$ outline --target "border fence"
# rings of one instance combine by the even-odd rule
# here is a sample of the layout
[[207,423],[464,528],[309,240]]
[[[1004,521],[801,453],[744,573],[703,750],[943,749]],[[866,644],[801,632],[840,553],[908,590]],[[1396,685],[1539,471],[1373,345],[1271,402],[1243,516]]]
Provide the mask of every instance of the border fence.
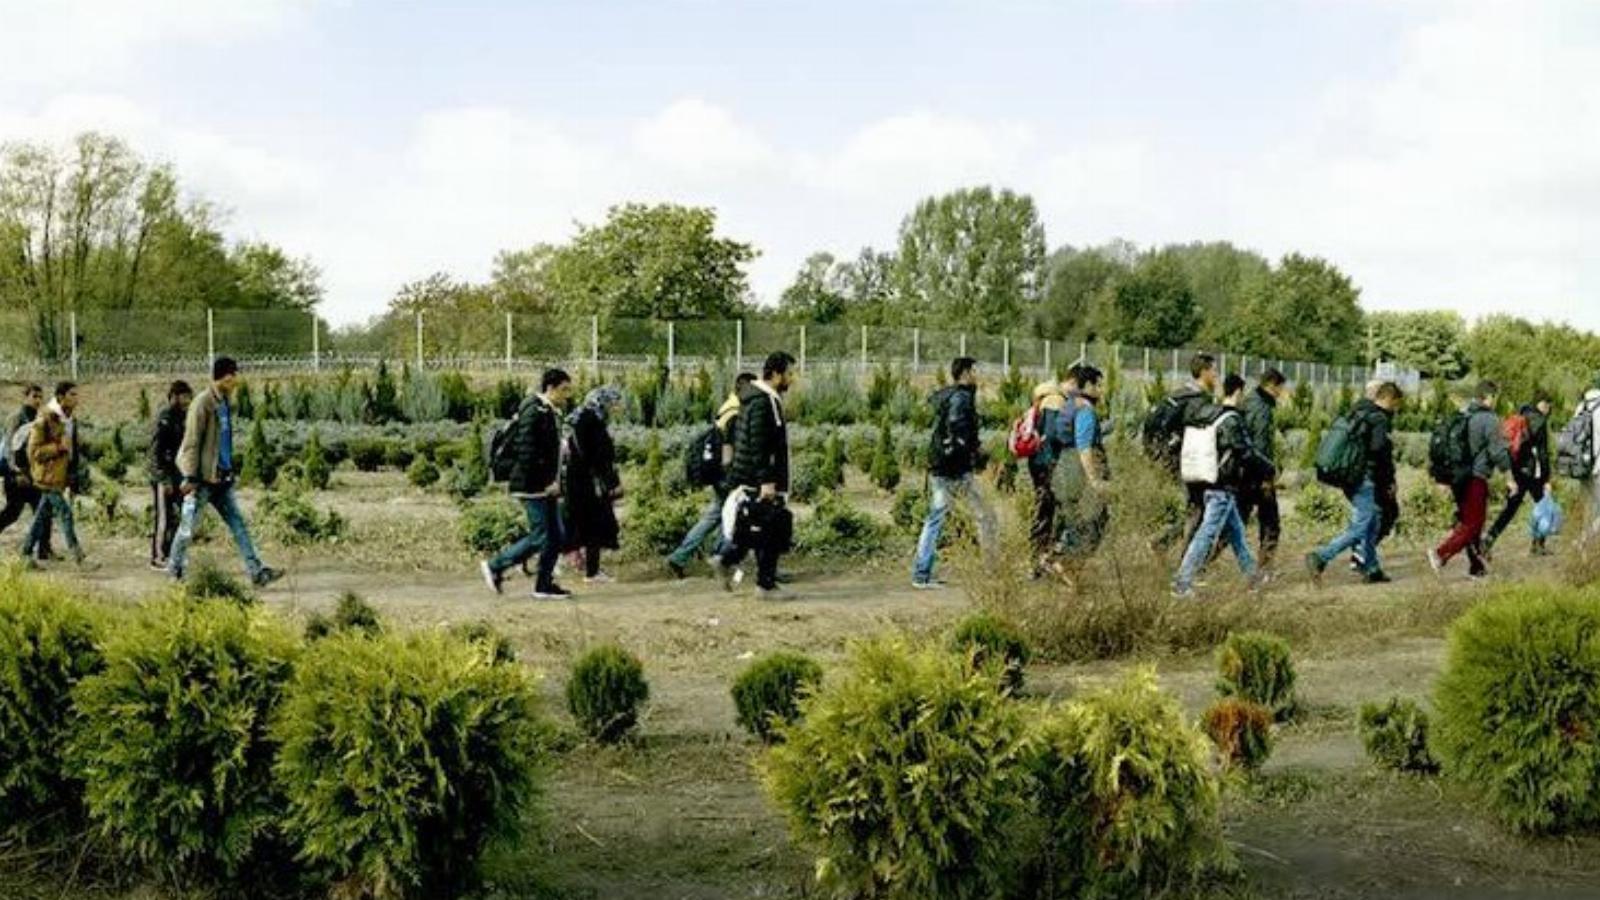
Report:
[[[784,349],[795,355],[801,367],[859,367],[863,373],[885,365],[915,374],[941,369],[956,355],[973,356],[980,364],[1040,377],[1078,361],[1169,380],[1186,378],[1188,357],[1203,348],[1217,356],[1221,370],[1254,377],[1275,366],[1293,381],[1329,386],[1362,385],[1370,376],[1368,367],[1262,357],[1198,347],[1156,349],[1085,341],[1055,341],[1031,336],[953,332],[933,329],[804,323],[771,318],[663,321],[592,316],[559,318],[488,311],[474,314],[385,316],[363,326],[332,328],[316,316],[304,312],[227,309],[181,309],[157,311],[68,311],[46,316],[0,311],[0,374],[11,378],[56,374],[77,378],[202,372],[218,354],[235,357],[251,370],[291,374],[375,367],[381,359],[425,369],[525,372],[553,364],[614,368],[664,366],[670,371],[692,371],[701,366],[755,367],[769,351]],[[1416,373],[1399,373],[1401,380],[1415,381]]]

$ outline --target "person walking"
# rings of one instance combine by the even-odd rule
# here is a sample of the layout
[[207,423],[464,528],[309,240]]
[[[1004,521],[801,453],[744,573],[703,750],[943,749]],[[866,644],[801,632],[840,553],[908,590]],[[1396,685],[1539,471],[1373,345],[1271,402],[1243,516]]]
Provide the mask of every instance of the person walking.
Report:
[[735,429],[744,393],[753,389],[754,374],[746,372],[737,376],[732,390],[717,411],[704,439],[708,444],[700,448],[703,453],[713,438],[716,446],[709,451],[715,459],[702,462],[716,462],[716,466],[702,476],[711,494],[711,498],[701,515],[678,546],[666,559],[666,565],[675,578],[683,579],[687,573],[687,566],[704,545],[708,537],[719,535],[712,553],[719,553],[722,548],[720,536],[723,508],[727,498],[726,474],[732,461]]
[[[1491,558],[1494,546],[1529,497],[1535,505],[1544,500],[1552,472],[1549,424],[1552,402],[1547,393],[1539,392],[1532,403],[1522,406],[1516,415],[1509,418],[1504,428],[1509,444],[1512,433],[1520,435],[1516,446],[1512,448],[1512,474],[1515,486],[1484,538],[1483,551],[1486,558]],[[1534,556],[1547,555],[1546,537],[1533,537],[1531,551]]]
[[[1377,496],[1377,500],[1380,517],[1380,527],[1373,546],[1381,547],[1384,543],[1396,530],[1401,513],[1396,482],[1390,485],[1388,490],[1380,490]],[[1368,567],[1360,555],[1362,545],[1359,544],[1351,550],[1350,570],[1358,574],[1364,573]],[[1377,392],[1385,382],[1382,378],[1367,382],[1362,395],[1369,400],[1376,400]]]
[[54,520],[59,519],[61,531],[73,560],[81,567],[86,566],[86,557],[76,534],[70,494],[77,491],[80,460],[77,424],[74,417],[78,402],[78,388],[73,382],[61,382],[56,386],[53,399],[31,422],[27,448],[30,480],[39,493],[37,512],[22,548],[24,565],[31,568],[37,567],[37,555]]
[[1236,495],[1241,519],[1247,527],[1254,517],[1259,519],[1259,568],[1264,575],[1270,575],[1281,536],[1281,519],[1276,490],[1276,475],[1278,468],[1276,408],[1288,395],[1287,382],[1283,373],[1274,367],[1262,374],[1256,388],[1248,393],[1242,405],[1242,414],[1250,442],[1256,454],[1271,466],[1272,478],[1261,482],[1241,485]]
[[977,486],[973,473],[982,467],[983,455],[976,402],[977,380],[976,359],[964,356],[954,360],[950,365],[951,384],[935,393],[931,401],[935,411],[929,456],[930,503],[917,544],[912,571],[912,588],[920,590],[941,589],[946,584],[934,577],[938,545],[949,510],[955,500],[964,499],[977,519],[980,546],[986,562],[992,564],[997,554],[997,521],[991,506]]
[[[1480,550],[1486,521],[1491,478],[1498,472],[1509,472],[1512,460],[1495,409],[1499,388],[1492,380],[1479,382],[1473,399],[1466,410],[1466,453],[1471,465],[1464,478],[1452,486],[1457,508],[1457,524],[1439,546],[1428,553],[1427,558],[1432,571],[1439,573],[1457,555],[1465,551],[1469,558],[1469,576],[1476,579],[1487,576],[1487,566]],[[1513,478],[1508,487],[1508,493],[1516,490]]]
[[1105,375],[1098,368],[1087,365],[1074,366],[1071,376],[1077,387],[1073,398],[1056,423],[1056,440],[1061,449],[1052,474],[1052,490],[1059,504],[1059,526],[1053,541],[1051,570],[1070,582],[1075,575],[1071,570],[1094,553],[1102,542],[1110,515],[1107,500],[1110,476],[1099,411]]
[[795,360],[788,352],[778,351],[766,357],[761,376],[745,394],[737,422],[734,451],[728,479],[731,505],[735,503],[728,543],[715,558],[715,567],[725,589],[732,590],[734,571],[748,553],[754,553],[757,565],[757,597],[766,600],[789,600],[795,595],[777,582],[778,561],[792,544],[793,520],[784,500],[789,488],[790,465],[787,426],[783,397],[796,382],[792,369]]
[[614,579],[600,567],[603,550],[619,548],[619,528],[613,505],[624,493],[616,465],[615,445],[608,429],[608,423],[622,403],[622,393],[618,388],[608,385],[592,389],[582,405],[569,416],[570,433],[562,494],[565,500],[565,548],[582,556],[585,583],[610,583]]
[[[1582,495],[1587,507],[1586,516],[1587,522],[1583,535],[1585,541],[1600,538],[1600,452],[1596,452],[1597,442],[1600,438],[1600,376],[1596,376],[1592,389],[1586,391],[1576,411],[1573,422],[1563,431],[1562,462],[1568,464],[1562,471],[1578,479],[1582,488]],[[1568,447],[1567,434],[1574,431],[1578,446]],[[1581,438],[1586,434],[1587,440]]]
[[1032,391],[1030,412],[1038,442],[1037,450],[1027,460],[1027,470],[1036,495],[1030,529],[1030,541],[1034,555],[1033,578],[1041,575],[1056,534],[1057,499],[1053,491],[1052,478],[1057,459],[1062,449],[1058,442],[1059,430],[1056,423],[1076,395],[1075,365],[1062,379],[1042,382]]
[[1395,415],[1404,401],[1404,393],[1395,382],[1384,382],[1373,393],[1373,398],[1364,398],[1355,405],[1350,414],[1350,439],[1359,442],[1362,457],[1359,477],[1344,489],[1352,510],[1347,529],[1323,547],[1307,554],[1305,561],[1314,583],[1319,584],[1328,565],[1346,551],[1357,549],[1361,563],[1361,573],[1366,583],[1387,583],[1392,580],[1383,570],[1378,549],[1378,538],[1382,528],[1381,497],[1395,493],[1396,470],[1391,432]]
[[[27,384],[23,390],[22,406],[8,422],[0,441],[0,484],[4,491],[4,505],[0,509],[0,534],[18,521],[26,510],[30,510],[37,516],[40,503],[40,492],[32,481],[27,449],[32,424],[36,418],[43,403],[43,389],[37,384]],[[53,556],[50,546],[50,534],[48,529],[37,551],[38,560],[47,560]]]
[[232,404],[239,377],[239,365],[233,358],[222,356],[213,361],[211,385],[189,404],[176,462],[183,499],[178,528],[169,551],[167,572],[175,581],[185,578],[188,551],[205,506],[213,507],[231,533],[251,583],[262,588],[282,578],[282,572],[264,564],[259,557],[237,500],[236,481],[238,470],[233,442],[237,424]]
[[150,568],[162,572],[168,568],[172,544],[176,535],[182,504],[182,477],[178,469],[177,460],[184,436],[187,412],[193,398],[193,390],[187,382],[178,379],[169,386],[167,404],[157,415],[148,451],[147,466],[152,495],[152,526]]
[[572,391],[572,379],[563,369],[551,368],[542,373],[539,392],[525,399],[515,415],[508,440],[511,465],[507,480],[510,496],[522,503],[528,522],[528,533],[492,558],[480,562],[480,571],[488,587],[497,594],[502,593],[504,572],[538,555],[533,594],[534,599],[565,599],[571,594],[555,582],[554,572],[564,541],[558,502],[561,496],[562,444],[561,408],[567,404]]
[[1179,599],[1195,598],[1194,581],[1202,567],[1208,562],[1220,539],[1232,548],[1241,570],[1254,589],[1258,580],[1258,568],[1249,546],[1237,499],[1242,489],[1275,479],[1276,473],[1251,443],[1250,431],[1242,411],[1246,384],[1240,375],[1230,374],[1224,380],[1222,406],[1211,408],[1209,429],[1215,434],[1215,470],[1206,474],[1215,476],[1192,482],[1202,487],[1202,513],[1200,523],[1188,545],[1174,579],[1173,596]]
[[[1168,470],[1175,479],[1179,474],[1179,454],[1185,431],[1191,427],[1205,427],[1215,408],[1214,399],[1218,384],[1216,361],[1212,354],[1200,353],[1190,360],[1191,380],[1177,389],[1150,410],[1144,423],[1142,439],[1147,455]],[[1153,542],[1154,547],[1165,548],[1182,538],[1187,542],[1199,526],[1204,506],[1204,485],[1187,484],[1185,518],[1166,527]]]

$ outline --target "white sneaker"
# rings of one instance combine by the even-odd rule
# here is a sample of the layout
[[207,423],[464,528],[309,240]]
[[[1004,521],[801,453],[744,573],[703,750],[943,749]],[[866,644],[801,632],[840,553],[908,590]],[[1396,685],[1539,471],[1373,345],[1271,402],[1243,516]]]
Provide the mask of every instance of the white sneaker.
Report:
[[945,589],[948,586],[946,582],[936,579],[930,579],[926,581],[920,581],[913,579],[910,586],[915,590],[924,591],[933,591]]
[[615,581],[614,577],[602,570],[593,576],[585,576],[583,580],[585,584],[609,584]]
[[1441,575],[1444,565],[1444,563],[1435,549],[1429,549],[1427,552],[1427,560],[1431,569],[1436,576]]
[[502,577],[494,572],[486,559],[480,562],[480,572],[486,584],[490,590],[497,594],[502,594]]

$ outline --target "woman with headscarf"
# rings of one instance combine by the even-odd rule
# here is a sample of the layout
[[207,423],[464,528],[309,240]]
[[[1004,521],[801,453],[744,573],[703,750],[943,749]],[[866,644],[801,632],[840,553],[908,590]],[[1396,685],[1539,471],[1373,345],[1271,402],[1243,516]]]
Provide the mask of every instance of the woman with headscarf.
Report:
[[600,568],[602,550],[618,547],[619,529],[613,506],[614,502],[622,497],[623,491],[616,465],[614,444],[608,430],[609,420],[623,401],[619,388],[607,385],[591,390],[582,405],[569,416],[570,433],[563,489],[566,505],[567,549],[583,558],[586,583],[607,583],[613,579]]

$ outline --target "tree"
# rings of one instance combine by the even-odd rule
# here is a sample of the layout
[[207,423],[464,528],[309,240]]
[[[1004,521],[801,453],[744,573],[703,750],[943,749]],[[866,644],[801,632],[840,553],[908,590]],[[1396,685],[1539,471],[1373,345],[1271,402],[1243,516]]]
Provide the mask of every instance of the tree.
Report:
[[1163,251],[1146,255],[1129,274],[1114,284],[1109,297],[1109,337],[1121,343],[1160,348],[1183,346],[1193,339],[1200,325],[1199,315],[1187,275],[1180,259],[1171,252]]
[[1363,314],[1359,304],[1359,289],[1335,266],[1319,258],[1292,254],[1285,256],[1270,277],[1251,288],[1237,322],[1234,349],[1256,356],[1321,361],[1332,363],[1358,363],[1362,358],[1366,336],[1362,326]]
[[1242,298],[1247,297],[1255,287],[1271,275],[1271,266],[1267,259],[1252,251],[1240,249],[1227,242],[1195,243],[1166,247],[1182,264],[1188,278],[1202,322],[1200,340],[1210,346],[1228,343],[1237,327]]
[[423,319],[423,353],[428,354],[494,353],[502,350],[504,337],[503,325],[487,288],[457,280],[442,272],[436,272],[424,278],[403,285],[389,303],[389,311],[380,323],[383,349],[405,359],[416,352],[414,322],[419,313]]
[[1600,354],[1600,336],[1563,325],[1546,323],[1538,324],[1507,315],[1492,315],[1479,320],[1466,336],[1465,348],[1473,377],[1492,379],[1499,383],[1504,396],[1511,402],[1526,403],[1536,390],[1547,389],[1570,402],[1591,384]]
[[323,298],[324,292],[320,283],[321,271],[307,258],[290,258],[282,249],[264,242],[245,242],[235,246],[228,257],[237,273],[237,306],[250,309],[287,309],[310,313]]
[[1378,312],[1366,316],[1371,355],[1418,370],[1424,378],[1458,379],[1468,371],[1465,345],[1467,334],[1465,323],[1460,314],[1450,311],[1427,311],[1423,312]]
[[1033,314],[1043,281],[1046,236],[1031,197],[981,186],[923,200],[901,225],[898,257],[894,272],[898,297],[894,307],[898,324],[929,323],[943,328],[995,332],[1010,330]]
[[779,311],[790,318],[822,324],[831,323],[842,319],[849,310],[850,300],[848,293],[851,287],[846,281],[843,271],[844,266],[836,261],[831,253],[819,252],[808,257],[796,274],[794,282],[784,290],[779,299]]
[[1073,337],[1093,338],[1101,325],[1097,318],[1112,286],[1130,270],[1130,266],[1117,256],[1103,248],[1076,249],[1070,246],[1064,246],[1052,253],[1045,267],[1045,287],[1035,318],[1035,331],[1041,337],[1057,340]]
[[538,244],[525,250],[503,251],[496,256],[488,287],[496,310],[521,314],[552,315],[559,311],[559,303],[549,282],[549,267],[557,252],[556,248],[549,244]]

